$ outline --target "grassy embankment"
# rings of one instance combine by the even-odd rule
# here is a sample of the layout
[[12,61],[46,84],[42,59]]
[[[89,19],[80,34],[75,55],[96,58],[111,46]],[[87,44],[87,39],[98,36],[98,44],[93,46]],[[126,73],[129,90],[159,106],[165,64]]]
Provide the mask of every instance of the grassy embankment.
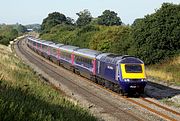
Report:
[[22,63],[19,59],[12,54],[9,49],[5,46],[0,45],[0,81],[0,120],[14,120],[16,121],[21,120],[25,121],[26,120],[33,120],[31,121],[37,120],[41,121],[44,120],[48,121],[53,120],[60,120],[64,121],[67,120],[72,121],[85,120],[83,121],[92,120],[98,120],[90,114],[90,113],[69,101],[62,96],[59,91],[54,90],[52,87],[45,83],[41,81],[40,80],[36,74],[28,67]]
[[170,85],[172,84],[178,86],[180,86],[180,56],[177,56],[172,59],[167,61],[167,60],[162,62],[162,64],[157,64],[149,66],[146,69],[146,73],[149,79],[150,78],[151,78],[157,81],[162,81]]

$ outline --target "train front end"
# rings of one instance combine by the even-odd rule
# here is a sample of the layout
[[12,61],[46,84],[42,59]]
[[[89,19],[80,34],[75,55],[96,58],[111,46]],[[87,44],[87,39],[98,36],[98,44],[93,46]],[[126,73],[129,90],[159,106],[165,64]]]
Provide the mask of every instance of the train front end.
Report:
[[124,93],[133,94],[140,94],[144,93],[144,89],[146,85],[147,82],[146,81],[145,69],[144,64],[141,60],[134,57],[129,57],[124,59],[120,62],[119,67],[120,65],[119,69],[120,68],[119,74],[120,72],[119,77],[119,82],[121,87],[124,92]]

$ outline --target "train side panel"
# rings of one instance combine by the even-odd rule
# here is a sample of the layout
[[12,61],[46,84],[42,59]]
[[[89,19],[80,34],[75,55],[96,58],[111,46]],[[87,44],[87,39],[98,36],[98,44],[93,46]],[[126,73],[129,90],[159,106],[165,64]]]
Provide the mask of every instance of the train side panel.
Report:
[[91,77],[92,74],[93,76],[94,65],[93,61],[94,59],[87,58],[80,56],[75,55],[74,61],[74,65],[76,73],[80,74],[81,75],[90,79]]
[[112,64],[104,62],[97,60],[96,67],[96,75],[106,80],[110,81],[114,83],[118,83],[116,80],[116,65],[114,64]]

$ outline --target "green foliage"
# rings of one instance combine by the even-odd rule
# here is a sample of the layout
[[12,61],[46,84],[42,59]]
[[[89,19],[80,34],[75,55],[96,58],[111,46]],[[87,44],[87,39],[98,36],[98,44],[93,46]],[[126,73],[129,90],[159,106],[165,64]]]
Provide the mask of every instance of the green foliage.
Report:
[[75,45],[75,46],[84,47],[88,48],[89,46],[89,42],[94,34],[98,31],[99,31],[99,27],[91,25],[89,25],[79,28],[72,26],[63,25],[59,25],[51,29],[51,32],[48,34],[44,34],[41,36],[43,39],[50,40],[66,44]]
[[[65,15],[58,12],[54,12],[47,15],[49,16],[43,20],[41,27],[42,32],[45,33],[49,32],[50,30],[50,29],[59,24],[66,24],[67,23],[67,19]],[[70,22],[68,18],[68,24]]]
[[7,46],[8,45],[10,40],[4,36],[0,36],[0,44],[6,45]]
[[20,24],[18,25],[16,30],[17,30],[19,34],[23,34],[23,33],[27,32],[27,28],[24,26]]
[[31,24],[24,26],[28,29],[31,29],[36,32],[40,32],[41,26],[40,24]]
[[127,54],[127,49],[129,48],[130,36],[129,37],[130,33],[130,29],[129,27],[117,26],[109,27],[101,26],[101,31],[95,34],[92,38],[90,44],[90,48],[97,50],[103,51],[104,52],[108,52],[117,53],[122,55],[123,54]]
[[2,25],[0,29],[0,44],[8,45],[10,41],[11,41],[17,37],[18,35],[18,31],[16,29],[15,30],[13,26],[7,25]]
[[24,33],[27,32],[27,28],[26,27],[22,25],[17,23],[18,24],[13,25],[13,28],[17,30],[19,35]]
[[122,23],[120,17],[117,16],[117,13],[113,12],[115,11],[105,10],[101,16],[98,16],[98,21],[96,22],[100,25],[112,26],[115,25],[121,25]]
[[78,28],[67,26],[57,26],[51,29],[51,32],[48,34],[44,34],[41,36],[43,39],[50,40],[62,43],[67,44],[78,46],[84,48],[89,48],[102,51],[105,52],[112,52],[120,54],[127,54],[127,51],[129,47],[131,41],[130,40],[130,31],[131,29],[129,27],[117,26],[108,27],[104,26],[92,25],[89,25]]
[[75,14],[78,15],[78,18],[76,22],[77,26],[79,26],[79,27],[88,25],[91,21],[92,19],[91,13],[86,9],[82,11],[81,11],[78,13]]
[[141,58],[148,64],[159,62],[161,60],[172,56],[178,52],[180,48],[180,34],[178,33],[180,30],[180,5],[176,5],[167,3],[164,3],[160,9],[156,11],[156,13],[149,15],[145,16],[145,18],[141,19],[137,19],[132,26],[133,31],[132,36],[134,40],[133,43],[132,48],[136,48],[135,49],[133,54]]
[[66,24],[69,25],[74,25],[75,21],[75,20],[69,17],[67,17],[66,20]]

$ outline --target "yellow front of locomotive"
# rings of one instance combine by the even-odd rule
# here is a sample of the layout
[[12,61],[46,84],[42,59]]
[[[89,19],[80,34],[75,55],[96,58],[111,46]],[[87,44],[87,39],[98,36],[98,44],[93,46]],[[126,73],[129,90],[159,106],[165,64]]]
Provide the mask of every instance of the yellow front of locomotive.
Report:
[[120,82],[121,86],[124,91],[124,92],[131,93],[140,93],[138,94],[144,93],[144,89],[146,85],[147,82],[146,81],[145,68],[144,63],[121,63],[120,66]]

